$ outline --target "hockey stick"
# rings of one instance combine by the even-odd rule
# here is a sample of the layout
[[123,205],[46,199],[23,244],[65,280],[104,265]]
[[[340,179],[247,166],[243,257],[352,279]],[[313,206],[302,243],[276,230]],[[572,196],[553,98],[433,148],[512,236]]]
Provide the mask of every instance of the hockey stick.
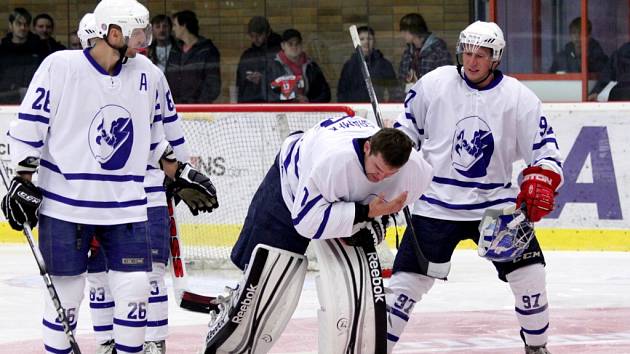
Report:
[[[59,297],[50,275],[47,270],[42,254],[35,244],[31,228],[28,222],[23,223],[23,232],[27,240],[37,264],[41,275],[43,279],[61,323],[63,330],[66,335],[70,345],[71,349],[74,354],[82,354],[72,331],[68,318],[66,314],[66,310],[62,307]],[[4,174],[8,172],[4,161],[0,159],[1,169],[0,174],[4,185],[8,194],[9,190],[9,176]]]
[[[349,26],[349,31],[353,41],[353,45],[361,61],[361,69],[366,86],[370,99],[372,107],[377,123],[380,128],[384,127],[382,116],[375,91],[372,83],[367,64],[366,62],[361,48],[359,36],[356,25]],[[429,262],[422,252],[418,243],[415,231],[411,222],[412,218],[408,206],[403,207],[404,216],[412,237],[412,244],[418,263],[421,273],[428,275]]]
[[174,292],[178,305],[182,308],[190,311],[204,313],[209,313],[217,308],[215,301],[216,298],[197,294],[188,291],[187,274],[185,263],[181,254],[181,240],[179,236],[174,207],[173,198],[167,198],[167,204],[169,215],[170,245],[170,265]]

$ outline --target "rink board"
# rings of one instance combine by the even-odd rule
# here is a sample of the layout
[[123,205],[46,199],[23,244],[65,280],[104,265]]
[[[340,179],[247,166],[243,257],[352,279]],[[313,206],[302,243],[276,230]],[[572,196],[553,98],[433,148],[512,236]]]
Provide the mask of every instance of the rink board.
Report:
[[[538,224],[537,233],[544,248],[562,250],[607,250],[630,251],[630,221],[624,212],[630,210],[630,161],[627,157],[630,150],[630,143],[626,135],[630,127],[630,103],[576,103],[572,104],[544,104],[544,111],[556,134],[558,144],[565,159],[565,183],[557,199],[558,208],[548,217]],[[230,223],[214,222],[211,226],[205,223],[224,212],[220,209],[197,224],[191,218],[181,225],[185,243],[205,245],[231,245],[237,236],[241,225],[232,220],[242,220],[243,215],[230,215]],[[17,107],[0,106],[0,158],[6,161],[9,148],[5,134],[10,120],[16,116]],[[235,187],[237,176],[242,182],[244,177],[230,172],[223,175],[213,175],[212,179],[218,190],[234,190],[220,186]],[[3,220],[0,224],[0,242],[20,242],[24,240],[22,234],[10,231],[7,223]],[[385,120],[392,120],[402,111],[402,105],[383,105]],[[227,171],[242,171],[239,166],[248,164],[238,162],[242,155],[222,157],[230,164],[226,166]],[[249,185],[257,185],[261,178],[260,174],[252,174],[244,178]],[[369,111],[369,105],[353,105],[358,114]],[[524,164],[515,164],[515,175],[513,183],[518,183],[516,177]],[[195,239],[187,239],[188,230],[194,230]],[[208,156],[198,156],[202,161],[209,160],[211,152],[207,152]],[[244,200],[240,210],[246,210],[248,201]],[[395,237],[388,237],[388,242],[393,245]]]

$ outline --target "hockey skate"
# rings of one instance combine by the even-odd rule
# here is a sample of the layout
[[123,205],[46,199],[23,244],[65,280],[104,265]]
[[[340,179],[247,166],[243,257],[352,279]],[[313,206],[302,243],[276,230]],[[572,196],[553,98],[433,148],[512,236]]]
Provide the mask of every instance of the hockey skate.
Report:
[[162,341],[148,341],[144,343],[144,353],[147,354],[165,354],[166,352],[166,347],[165,340],[160,340]]
[[539,346],[535,346],[525,345],[525,354],[551,354],[551,353],[546,347],[546,345]]
[[209,336],[213,332],[212,329],[215,328],[223,322],[223,320],[227,318],[232,307],[235,306],[235,302],[238,302],[239,290],[238,284],[235,288],[225,287],[227,294],[223,295],[218,295],[215,300],[217,306],[217,310],[211,310],[210,313],[211,319],[208,326],[210,330]]
[[115,343],[113,339],[109,340],[109,341],[99,344],[97,348],[95,353],[98,354],[116,354],[117,352],[115,348]]

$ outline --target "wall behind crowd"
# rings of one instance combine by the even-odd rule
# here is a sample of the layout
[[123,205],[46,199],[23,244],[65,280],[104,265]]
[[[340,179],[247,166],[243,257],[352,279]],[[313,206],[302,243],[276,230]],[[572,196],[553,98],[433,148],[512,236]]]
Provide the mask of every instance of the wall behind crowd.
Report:
[[[417,12],[423,15],[430,30],[446,41],[453,55],[458,33],[469,23],[470,2],[466,0],[347,0],[270,0],[262,1],[240,0],[222,1],[218,0],[198,1],[164,0],[158,1],[140,1],[147,6],[152,16],[162,13],[169,15],[185,9],[194,11],[199,18],[201,35],[212,40],[221,53],[222,92],[216,103],[230,102],[229,87],[235,84],[236,69],[241,53],[251,45],[246,32],[247,23],[252,16],[260,15],[267,17],[274,31],[281,34],[285,29],[295,28],[303,34],[305,51],[321,66],[332,91],[333,102],[336,96],[336,87],[343,64],[352,54],[351,40],[347,28],[353,24],[361,25],[368,24],[376,31],[376,45],[397,69],[404,47],[404,41],[400,38],[398,24],[401,17],[408,13]],[[7,31],[6,24],[10,10],[16,7],[24,7],[34,16],[45,11],[55,19],[54,37],[64,45],[68,45],[68,33],[76,30],[79,21],[83,14],[93,10],[97,1],[64,1],[14,0],[0,8],[0,17],[4,24],[0,29],[0,35],[4,36]]]

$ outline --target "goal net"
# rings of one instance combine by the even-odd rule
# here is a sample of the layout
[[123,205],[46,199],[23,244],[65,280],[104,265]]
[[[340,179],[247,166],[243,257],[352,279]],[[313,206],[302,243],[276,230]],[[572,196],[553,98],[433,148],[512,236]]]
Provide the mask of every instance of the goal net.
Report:
[[[178,105],[178,111],[181,117],[186,140],[191,151],[191,164],[210,177],[217,190],[220,207],[211,213],[192,216],[186,206],[182,203],[177,207],[177,219],[182,241],[182,250],[189,269],[234,268],[229,258],[230,252],[240,232],[252,197],[273,162],[282,142],[291,132],[299,130],[305,131],[323,119],[353,115],[353,110],[347,106],[335,105],[261,104],[227,104],[225,105]],[[391,251],[386,254],[381,252],[386,267],[391,266]],[[317,269],[317,262],[310,256],[311,269]]]

